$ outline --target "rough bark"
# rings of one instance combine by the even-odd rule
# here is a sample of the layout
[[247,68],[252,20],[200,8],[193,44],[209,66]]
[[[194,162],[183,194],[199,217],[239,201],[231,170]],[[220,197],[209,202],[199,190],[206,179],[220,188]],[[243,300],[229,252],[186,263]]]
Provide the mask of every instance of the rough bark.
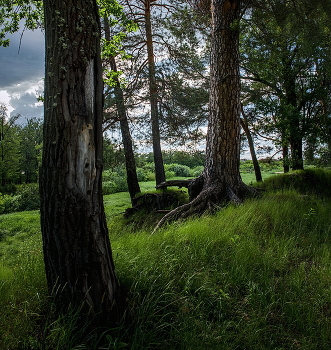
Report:
[[64,1],[44,0],[45,16],[46,52],[45,93],[45,111],[43,157],[40,182],[41,206],[41,222],[45,267],[49,291],[56,294],[59,306],[66,307],[75,305],[92,314],[97,314],[100,322],[113,321],[115,317],[116,305],[117,284],[103,205],[101,176],[102,170],[102,102],[103,93],[102,70],[100,55],[100,30],[97,6],[95,0],[72,0]]
[[211,63],[210,98],[210,113],[207,133],[205,169],[202,176],[192,183],[192,188],[202,189],[195,199],[169,213],[159,222],[158,227],[169,221],[179,218],[184,218],[191,215],[200,214],[206,211],[212,211],[230,201],[239,205],[247,195],[253,195],[256,191],[243,184],[239,171],[240,159],[240,102],[239,98],[240,92],[239,65],[239,30],[238,26],[240,6],[240,0],[212,0],[211,4],[212,16]]
[[290,171],[288,155],[288,147],[287,143],[284,143],[282,146],[283,165],[284,173],[288,173]]
[[153,44],[153,40],[151,18],[151,0],[147,0],[144,2],[145,10],[145,22],[146,40],[148,59],[149,83],[149,92],[151,111],[152,135],[153,147],[153,151],[155,168],[156,184],[158,185],[166,180],[163,162],[163,158],[161,148],[160,133],[159,124],[157,86],[156,80],[155,65]]
[[[115,80],[114,95],[115,93],[117,111],[119,119],[123,145],[125,158],[127,179],[128,188],[130,196],[132,203],[136,194],[141,192],[138,180],[136,169],[136,164],[133,149],[133,144],[132,140],[128,121],[127,112],[124,100],[124,94],[120,83],[118,78],[116,76]],[[105,37],[107,41],[110,41],[110,30],[108,21],[108,17],[104,19],[105,25]],[[115,72],[117,72],[117,67],[115,57],[110,57],[110,68]]]

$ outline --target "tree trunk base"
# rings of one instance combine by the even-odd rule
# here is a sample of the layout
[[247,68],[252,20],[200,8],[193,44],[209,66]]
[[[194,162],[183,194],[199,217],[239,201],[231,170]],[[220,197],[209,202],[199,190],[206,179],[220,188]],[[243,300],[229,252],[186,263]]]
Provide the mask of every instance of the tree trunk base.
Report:
[[242,182],[234,188],[226,184],[220,185],[218,184],[206,186],[203,185],[204,181],[202,176],[200,176],[191,183],[189,188],[190,202],[176,208],[165,215],[158,223],[153,232],[153,233],[158,229],[167,223],[170,223],[177,220],[185,219],[191,216],[200,216],[204,214],[214,213],[214,212],[230,203],[237,205],[241,204],[245,198],[250,197],[258,196],[258,190],[248,186]]

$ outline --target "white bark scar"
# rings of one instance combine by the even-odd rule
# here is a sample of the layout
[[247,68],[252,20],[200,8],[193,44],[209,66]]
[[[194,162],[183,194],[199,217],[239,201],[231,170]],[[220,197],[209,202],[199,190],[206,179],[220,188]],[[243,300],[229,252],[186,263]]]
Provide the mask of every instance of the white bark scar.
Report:
[[85,95],[86,107],[89,113],[93,114],[95,101],[95,92],[94,65],[94,59],[91,59],[86,69],[85,82]]

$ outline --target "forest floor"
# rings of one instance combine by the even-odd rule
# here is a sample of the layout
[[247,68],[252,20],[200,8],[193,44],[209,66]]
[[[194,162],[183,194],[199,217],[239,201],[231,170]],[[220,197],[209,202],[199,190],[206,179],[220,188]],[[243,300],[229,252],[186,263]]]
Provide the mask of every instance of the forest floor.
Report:
[[[77,325],[77,318],[74,312],[55,317],[51,300],[47,294],[44,271],[38,210],[0,215],[0,349],[20,349],[67,350],[71,349],[200,350],[282,350],[298,349],[313,350],[329,350],[331,346],[331,175],[321,171],[272,176],[263,186],[268,190],[262,197],[246,201],[243,205],[223,207],[217,214],[175,223],[164,228],[152,235],[149,226],[138,227],[132,219],[124,219],[122,213],[131,201],[126,193],[105,196],[105,205],[117,275],[127,299],[127,317],[115,330],[103,329],[96,333],[89,333]],[[143,190],[149,190],[151,185],[145,182]]]

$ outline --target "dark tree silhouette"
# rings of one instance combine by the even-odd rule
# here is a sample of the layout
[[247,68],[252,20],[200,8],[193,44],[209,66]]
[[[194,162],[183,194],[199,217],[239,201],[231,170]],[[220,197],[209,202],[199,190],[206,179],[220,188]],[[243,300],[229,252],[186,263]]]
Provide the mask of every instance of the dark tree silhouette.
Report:
[[74,0],[65,1],[44,0],[46,48],[45,105],[44,140],[43,157],[40,183],[41,205],[41,223],[46,274],[49,291],[58,291],[57,299],[60,306],[65,307],[75,305],[92,314],[97,314],[100,322],[110,322],[114,320],[116,309],[117,280],[115,275],[102,198],[101,178],[102,166],[102,101],[103,91],[102,70],[100,54],[100,28],[96,0]]

